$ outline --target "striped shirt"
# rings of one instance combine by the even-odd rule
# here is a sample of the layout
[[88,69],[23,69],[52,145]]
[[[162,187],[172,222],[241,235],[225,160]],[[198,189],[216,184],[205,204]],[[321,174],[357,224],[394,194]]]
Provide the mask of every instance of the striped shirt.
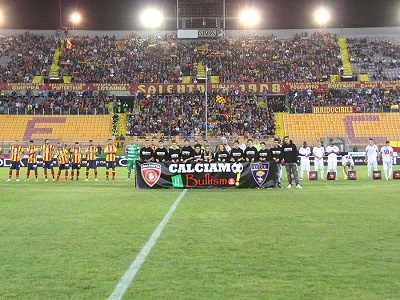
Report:
[[48,145],[45,144],[41,146],[41,151],[43,159],[43,161],[51,161],[52,159],[52,154],[54,150],[54,146],[50,144]]
[[16,162],[21,160],[22,155],[24,152],[23,148],[20,146],[11,146],[10,148],[11,160],[12,162]]
[[96,160],[97,155],[98,153],[98,151],[97,147],[93,146],[88,146],[90,147],[87,147],[85,152],[86,152],[87,161],[88,160]]
[[37,156],[38,150],[36,146],[28,146],[26,150],[27,150],[28,158],[28,163],[37,163]]
[[63,148],[62,149],[58,149],[56,152],[56,155],[58,159],[60,165],[61,164],[67,164],[69,160],[68,159],[68,150]]
[[106,161],[109,162],[114,162],[115,160],[115,155],[117,151],[116,147],[113,145],[107,145],[105,148],[104,152],[106,155]]
[[136,145],[127,145],[125,149],[125,152],[126,150],[128,160],[134,160],[138,158],[139,156],[139,150],[140,150],[138,146]]
[[75,164],[77,164],[81,163],[81,160],[83,152],[81,148],[79,147],[74,147],[70,149],[71,157],[71,162]]

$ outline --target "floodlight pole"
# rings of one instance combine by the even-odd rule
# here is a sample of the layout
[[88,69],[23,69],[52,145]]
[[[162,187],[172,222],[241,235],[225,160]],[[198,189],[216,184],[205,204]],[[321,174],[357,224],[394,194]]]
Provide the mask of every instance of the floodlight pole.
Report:
[[63,0],[59,0],[59,11],[60,17],[59,21],[60,29],[62,29],[62,3],[61,5],[62,1]]
[[206,63],[206,71],[205,88],[205,139],[208,139],[208,67]]

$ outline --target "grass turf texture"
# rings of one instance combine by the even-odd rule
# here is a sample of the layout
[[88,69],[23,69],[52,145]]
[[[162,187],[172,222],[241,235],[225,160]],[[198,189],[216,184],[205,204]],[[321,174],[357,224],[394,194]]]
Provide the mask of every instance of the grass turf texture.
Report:
[[[400,241],[399,236],[400,220],[399,181],[367,180],[365,167],[358,167],[358,181],[302,181],[303,190],[287,189],[285,178],[283,189],[189,190],[181,202],[126,293],[124,299],[308,299],[313,298],[336,299],[396,299],[400,292]],[[100,182],[94,182],[92,172],[90,182],[44,182],[41,169],[39,182],[5,182],[9,169],[0,169],[0,209],[0,265],[1,299],[102,299],[107,298],[178,196],[182,190],[135,190],[133,181],[125,181],[126,169],[118,168],[116,182],[104,180],[104,170],[100,170]]]

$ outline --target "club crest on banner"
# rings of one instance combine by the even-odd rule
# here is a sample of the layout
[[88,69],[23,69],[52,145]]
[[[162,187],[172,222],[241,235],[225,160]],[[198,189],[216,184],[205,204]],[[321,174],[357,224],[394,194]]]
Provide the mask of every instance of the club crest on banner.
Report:
[[269,171],[269,163],[252,163],[250,164],[251,168],[251,171],[254,179],[259,186],[262,186],[266,179]]
[[156,163],[145,163],[141,165],[141,174],[143,179],[149,187],[153,187],[158,181],[160,177],[161,173],[161,165]]

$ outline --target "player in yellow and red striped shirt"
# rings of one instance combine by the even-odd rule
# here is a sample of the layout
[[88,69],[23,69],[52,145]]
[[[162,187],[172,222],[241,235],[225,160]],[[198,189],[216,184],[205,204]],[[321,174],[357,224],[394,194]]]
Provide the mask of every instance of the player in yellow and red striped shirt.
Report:
[[73,181],[74,174],[74,170],[76,170],[76,181],[79,181],[80,170],[81,166],[81,161],[83,152],[80,146],[79,142],[75,142],[75,146],[74,147],[70,149],[70,156],[72,165],[71,176],[71,181]]
[[113,143],[112,139],[108,139],[108,143],[104,150],[104,152],[106,155],[106,180],[110,179],[109,178],[109,170],[111,167],[112,171],[112,180],[115,180],[115,176],[116,172],[115,171],[116,163],[115,161],[117,149],[116,148],[113,144]]
[[58,182],[61,175],[61,171],[64,170],[65,170],[65,180],[67,183],[68,179],[69,159],[69,154],[68,150],[62,147],[60,143],[58,143],[57,146],[56,154],[58,162],[59,169],[58,172],[56,182]]
[[7,180],[7,182],[11,181],[12,175],[12,170],[15,169],[16,171],[16,181],[19,182],[19,178],[20,162],[21,158],[22,160],[22,155],[24,152],[23,148],[20,146],[18,140],[15,140],[15,141],[14,145],[10,147],[10,151],[11,163],[9,173],[9,177]]
[[38,149],[34,144],[33,140],[30,140],[28,146],[26,150],[26,152],[28,156],[27,165],[27,172],[25,181],[29,181],[30,173],[32,171],[36,172],[35,173],[35,180],[38,181],[37,159]]
[[97,160],[98,148],[93,145],[93,141],[91,140],[89,140],[89,145],[85,150],[87,162],[86,173],[86,177],[85,181],[88,181],[89,171],[90,169],[94,169],[95,182],[96,181],[98,181],[97,174]]
[[48,181],[47,170],[50,169],[51,171],[53,181],[55,180],[54,176],[53,161],[54,150],[55,150],[53,145],[51,145],[49,139],[45,139],[45,144],[41,146],[41,153],[43,160],[43,164],[45,179],[45,181]]

